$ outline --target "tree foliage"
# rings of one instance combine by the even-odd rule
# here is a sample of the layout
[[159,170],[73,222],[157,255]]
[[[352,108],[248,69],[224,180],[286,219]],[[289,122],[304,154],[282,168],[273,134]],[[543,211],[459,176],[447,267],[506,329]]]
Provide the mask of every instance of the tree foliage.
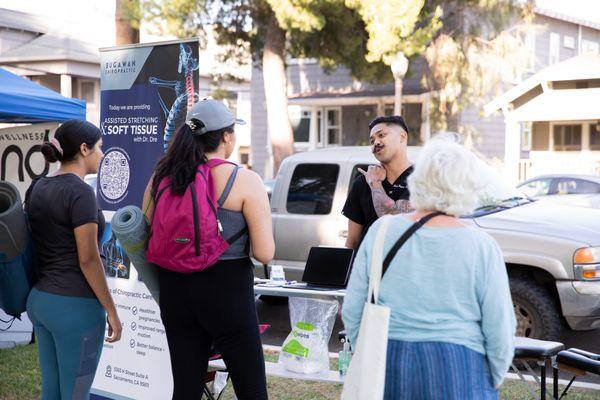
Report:
[[427,44],[442,25],[440,19],[442,12],[441,7],[437,7],[431,12],[424,12],[424,0],[407,1],[403,0],[389,0],[385,1],[371,0],[346,0],[346,6],[357,11],[361,17],[369,36],[365,58],[370,62],[382,61],[389,66],[398,52],[402,52],[409,57],[423,52]]
[[205,0],[143,0],[144,18],[161,28],[161,32],[175,35],[179,37],[196,35],[205,26],[209,24],[214,28],[219,43],[229,49],[225,56],[240,59],[248,56],[248,50],[254,59],[260,61],[264,44],[266,22],[271,14],[275,15],[280,26],[286,33],[288,55],[292,57],[308,57],[316,59],[327,72],[339,66],[346,66],[354,78],[374,82],[383,82],[392,80],[389,64],[398,51],[402,51],[408,56],[421,54],[441,26],[441,7],[423,13],[424,0]]
[[192,37],[196,36],[203,37],[204,32],[203,27],[208,22],[206,4],[204,0],[140,0],[143,18],[148,24],[151,32],[164,35],[172,35],[181,38]]
[[429,2],[424,9],[441,6],[443,10],[443,24],[437,36],[429,44],[423,54],[427,62],[428,70],[423,77],[423,85],[433,93],[430,111],[431,127],[432,131],[447,130],[456,130],[468,136],[477,136],[479,132],[474,131],[472,127],[458,124],[458,116],[460,111],[470,107],[481,109],[484,102],[506,88],[507,82],[514,81],[523,69],[527,51],[523,46],[522,35],[527,30],[532,16],[531,7],[512,0],[453,0],[449,1]]
[[317,59],[324,70],[329,72],[340,66],[346,67],[354,79],[378,83],[393,81],[389,66],[398,51],[411,58],[422,57],[428,62],[422,83],[432,94],[431,121],[432,131],[448,129],[466,130],[457,126],[459,112],[465,108],[481,105],[484,100],[503,88],[507,78],[517,76],[525,58],[519,28],[505,29],[531,17],[531,0],[523,7],[522,0],[172,0],[142,0],[145,18],[153,21],[165,31],[180,37],[197,35],[209,24],[221,46],[227,50],[222,57],[244,61],[251,55],[255,66],[260,67],[268,34],[267,28],[274,17],[285,38],[285,51],[280,55],[284,63],[286,57]]

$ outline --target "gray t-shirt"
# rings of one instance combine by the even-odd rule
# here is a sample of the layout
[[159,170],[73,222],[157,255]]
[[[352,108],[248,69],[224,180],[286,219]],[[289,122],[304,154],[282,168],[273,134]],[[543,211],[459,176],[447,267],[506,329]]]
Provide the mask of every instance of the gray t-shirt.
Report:
[[29,217],[30,227],[38,258],[38,266],[35,287],[39,290],[60,295],[83,297],[95,297],[80,268],[75,237],[74,229],[87,223],[98,223],[98,241],[102,236],[105,225],[105,221],[96,199],[93,189],[74,174],[63,174],[51,177],[43,177],[34,183],[29,195],[28,203],[26,207]]

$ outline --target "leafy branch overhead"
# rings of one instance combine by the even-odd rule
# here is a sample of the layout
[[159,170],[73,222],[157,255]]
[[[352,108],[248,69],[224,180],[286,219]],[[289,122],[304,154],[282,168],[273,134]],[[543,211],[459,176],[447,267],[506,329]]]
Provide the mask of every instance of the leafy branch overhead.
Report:
[[[269,129],[274,157],[285,156],[293,151],[291,127],[285,117],[287,104],[285,62],[289,57],[316,59],[327,73],[341,66],[346,68],[354,79],[376,83],[392,82],[393,78],[389,66],[399,51],[412,59],[422,57],[426,63],[421,84],[432,94],[431,120],[433,129],[455,129],[459,110],[476,105],[518,74],[524,59],[521,25],[532,15],[531,0],[456,0],[140,0],[144,21],[149,21],[161,31],[181,37],[198,36],[202,31],[214,33],[217,43],[226,51],[222,56],[224,60],[245,63],[251,58],[253,65],[263,69]],[[275,119],[274,110],[285,116]],[[274,150],[281,145],[286,150]]]
[[435,34],[441,27],[442,8],[438,6],[432,13],[423,13],[424,0],[407,1],[403,0],[389,0],[385,1],[371,0],[346,0],[346,6],[357,11],[363,20],[369,36],[365,58],[370,62],[382,61],[389,66],[397,53],[401,51],[408,57],[422,53]]
[[460,111],[470,107],[480,110],[484,102],[507,88],[510,83],[518,79],[525,67],[528,57],[528,52],[524,45],[524,34],[533,27],[530,23],[532,16],[531,5],[522,6],[520,2],[509,0],[455,0],[443,2],[443,25],[435,39],[429,43],[423,55],[427,62],[427,73],[423,75],[422,82],[423,86],[434,94],[431,98],[432,104],[430,108],[431,127],[433,131],[444,130],[457,130],[472,136],[479,134],[468,127],[457,124]]

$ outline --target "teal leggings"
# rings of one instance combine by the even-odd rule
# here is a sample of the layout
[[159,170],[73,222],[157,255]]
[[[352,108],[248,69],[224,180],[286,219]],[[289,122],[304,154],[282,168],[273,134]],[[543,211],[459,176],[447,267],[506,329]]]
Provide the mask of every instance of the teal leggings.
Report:
[[30,293],[27,304],[28,315],[33,324],[39,347],[39,358],[42,377],[42,400],[73,400],[88,399],[90,390],[99,360],[102,348],[105,329],[105,312],[97,299],[57,295],[41,291],[34,288]]

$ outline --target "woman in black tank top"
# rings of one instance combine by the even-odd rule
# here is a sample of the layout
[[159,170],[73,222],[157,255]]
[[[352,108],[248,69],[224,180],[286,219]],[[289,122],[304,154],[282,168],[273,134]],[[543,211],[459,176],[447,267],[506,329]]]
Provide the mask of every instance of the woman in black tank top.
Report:
[[[228,241],[229,247],[214,265],[200,272],[180,273],[161,268],[159,274],[161,315],[166,331],[169,346],[174,384],[173,400],[201,398],[209,359],[215,348],[222,356],[230,374],[237,398],[241,400],[267,399],[265,368],[253,290],[253,264],[249,255],[251,248],[254,258],[263,263],[268,263],[275,254],[268,197],[259,177],[236,166],[232,169],[218,201],[217,217],[222,227],[222,237]],[[166,177],[170,178],[172,194],[182,193],[194,179],[198,166],[210,159],[226,159],[232,154],[235,144],[234,123],[245,123],[235,118],[223,103],[215,100],[202,100],[189,110],[185,124],[178,129],[165,156],[158,163],[144,195],[143,205],[149,204],[146,213],[148,220],[152,220],[154,195],[161,180]],[[242,210],[238,211],[222,207],[232,193],[244,199]]]

